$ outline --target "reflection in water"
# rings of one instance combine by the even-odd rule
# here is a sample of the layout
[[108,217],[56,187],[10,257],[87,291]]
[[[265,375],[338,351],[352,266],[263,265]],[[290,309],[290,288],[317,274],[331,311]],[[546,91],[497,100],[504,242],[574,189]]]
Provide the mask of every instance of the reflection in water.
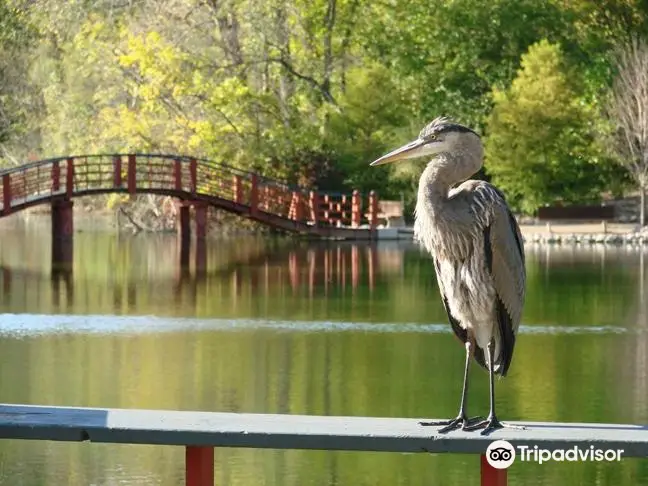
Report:
[[[92,256],[80,255],[73,272],[45,272],[33,269],[28,252],[22,252],[20,248],[8,249],[0,261],[5,296],[12,294],[11,305],[36,306],[46,312],[83,312],[96,311],[98,305],[102,312],[122,314],[147,312],[152,293],[173,307],[172,313],[181,307],[183,313],[195,314],[197,310],[192,308],[207,292],[212,296],[214,291],[229,298],[236,299],[259,295],[270,296],[278,292],[302,298],[306,296],[324,298],[345,293],[349,289],[354,296],[359,288],[371,295],[379,275],[403,275],[403,249],[398,247],[381,248],[374,245],[342,244],[336,245],[304,245],[296,247],[262,247],[263,243],[257,240],[248,240],[226,243],[219,242],[210,259],[213,263],[206,272],[197,275],[179,270],[173,258],[162,258],[157,264],[158,276],[149,271],[144,276],[139,263],[132,267],[132,262],[146,262],[157,257],[142,252],[156,249],[146,241],[132,239],[112,246],[112,238],[101,238],[96,236],[88,238],[87,245],[106,244],[105,261],[95,251]],[[172,250],[165,252],[165,256],[173,254],[174,238],[160,238]],[[44,273],[50,273],[49,289],[44,288]],[[131,258],[117,257],[121,252]]]
[[[455,413],[463,369],[463,349],[449,331],[430,259],[411,243],[382,243],[374,245],[251,239],[209,241],[206,274],[178,272],[175,236],[123,237],[94,233],[76,234],[74,272],[53,276],[50,270],[47,231],[6,231],[0,244],[0,352],[3,358],[0,381],[4,402],[83,406],[310,414],[424,417],[449,417]],[[637,249],[529,246],[527,263],[529,294],[510,375],[498,383],[498,405],[503,419],[641,423],[648,421],[647,396],[648,314],[642,290],[646,259]],[[216,452],[218,485],[469,485],[478,482],[479,469],[477,456],[220,449]],[[180,448],[6,441],[0,444],[0,485],[86,484],[182,485],[183,453]],[[646,461],[626,460],[619,464],[517,464],[510,470],[511,482],[534,485],[587,484],[637,485],[648,481]],[[487,375],[475,366],[469,403],[471,413],[484,413],[488,407]]]

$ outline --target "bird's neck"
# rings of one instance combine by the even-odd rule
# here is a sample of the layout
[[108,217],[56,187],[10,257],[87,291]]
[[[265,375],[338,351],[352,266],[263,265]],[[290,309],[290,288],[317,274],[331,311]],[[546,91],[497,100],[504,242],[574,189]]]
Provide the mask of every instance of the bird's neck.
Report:
[[452,186],[459,181],[452,177],[452,172],[451,167],[454,161],[452,156],[445,154],[441,154],[427,165],[420,178],[418,192],[418,204],[423,203],[428,206],[427,211],[434,213],[434,209],[444,205],[448,199],[448,194]]
[[430,252],[434,255],[438,247],[443,244],[441,235],[447,234],[452,229],[455,209],[448,196],[451,188],[457,181],[450,176],[452,160],[449,155],[441,154],[427,165],[420,178],[416,205],[414,230],[415,238]]
[[436,250],[444,245],[444,235],[452,234],[465,219],[465,210],[463,198],[449,198],[450,190],[454,185],[467,179],[481,167],[481,160],[480,155],[473,156],[468,152],[458,151],[452,154],[440,154],[427,165],[420,178],[419,183],[414,230],[416,238],[422,243],[427,250],[434,254]]

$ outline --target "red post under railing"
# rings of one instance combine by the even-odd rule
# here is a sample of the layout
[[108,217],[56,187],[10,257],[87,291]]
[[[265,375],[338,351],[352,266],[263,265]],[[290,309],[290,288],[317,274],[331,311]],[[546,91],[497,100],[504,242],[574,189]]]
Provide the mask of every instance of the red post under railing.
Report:
[[507,486],[507,469],[497,469],[492,467],[488,462],[485,454],[481,454],[481,486]]
[[330,199],[328,194],[323,195],[325,196],[320,196],[319,200],[321,205],[323,206],[323,217],[324,221],[330,224],[331,223],[329,211],[330,207]]
[[293,201],[295,205],[294,212],[294,219],[297,221],[302,221],[304,216],[303,212],[302,201],[302,193],[299,191],[293,191]]
[[136,157],[133,153],[128,155],[127,180],[128,192],[132,195],[136,195],[136,187],[137,183],[136,178]]
[[60,189],[60,164],[58,160],[57,160],[53,162],[52,166],[52,170],[51,174],[52,178],[52,186],[51,190],[54,194],[54,192],[58,192]]
[[347,211],[349,204],[349,200],[347,195],[343,195],[341,202],[337,204],[337,209],[339,213],[338,226],[344,226],[348,225],[351,221],[348,221],[349,217],[349,213]]
[[359,227],[361,223],[362,213],[362,202],[360,194],[358,190],[354,190],[352,194],[352,207],[351,214],[352,212],[351,219],[352,227]]
[[3,187],[3,211],[4,215],[8,215],[11,211],[11,201],[12,197],[11,184],[10,174],[4,174],[2,183]]
[[311,215],[311,219],[314,225],[317,226],[320,218],[319,219],[320,199],[319,194],[315,191],[310,191],[310,198],[309,203]]
[[122,185],[122,161],[121,156],[115,156],[113,160],[113,168],[114,172],[113,177],[113,182],[114,188],[120,188]]
[[189,167],[190,173],[190,189],[191,193],[195,195],[195,194],[197,190],[197,163],[196,159],[191,158],[190,161]]
[[241,176],[237,175],[233,176],[233,181],[234,185],[233,190],[235,201],[236,203],[241,204],[243,203],[243,194]]
[[250,201],[250,206],[251,214],[256,214],[258,207],[258,189],[259,187],[258,182],[258,178],[257,174],[251,174]]
[[174,163],[174,184],[175,190],[180,191],[182,190],[182,165],[180,160],[175,158]]
[[185,486],[214,486],[214,447],[191,446],[187,446],[185,455],[186,469],[186,473]]
[[270,210],[270,206],[272,194],[270,187],[266,185],[263,189],[262,194],[262,200],[260,205],[264,211],[269,212]]
[[72,198],[74,191],[74,158],[68,158],[66,166],[66,194],[68,198]]
[[378,217],[378,210],[379,212],[378,203],[378,197],[375,191],[372,190],[369,195],[369,224],[371,229],[375,229],[377,227]]

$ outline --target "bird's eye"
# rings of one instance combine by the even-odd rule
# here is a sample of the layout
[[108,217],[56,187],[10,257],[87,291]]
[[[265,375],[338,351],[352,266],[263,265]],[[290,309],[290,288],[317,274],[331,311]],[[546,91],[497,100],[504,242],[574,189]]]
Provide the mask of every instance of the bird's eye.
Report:
[[429,137],[429,141],[430,140],[432,141],[437,139],[437,136],[435,135],[430,135]]

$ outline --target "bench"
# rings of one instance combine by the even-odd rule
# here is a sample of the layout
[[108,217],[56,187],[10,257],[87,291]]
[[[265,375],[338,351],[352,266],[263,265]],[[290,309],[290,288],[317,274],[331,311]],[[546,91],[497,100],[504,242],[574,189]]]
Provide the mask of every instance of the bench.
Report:
[[402,201],[378,200],[378,219],[386,221],[386,227],[404,227],[405,223],[403,215],[404,213],[404,202]]

